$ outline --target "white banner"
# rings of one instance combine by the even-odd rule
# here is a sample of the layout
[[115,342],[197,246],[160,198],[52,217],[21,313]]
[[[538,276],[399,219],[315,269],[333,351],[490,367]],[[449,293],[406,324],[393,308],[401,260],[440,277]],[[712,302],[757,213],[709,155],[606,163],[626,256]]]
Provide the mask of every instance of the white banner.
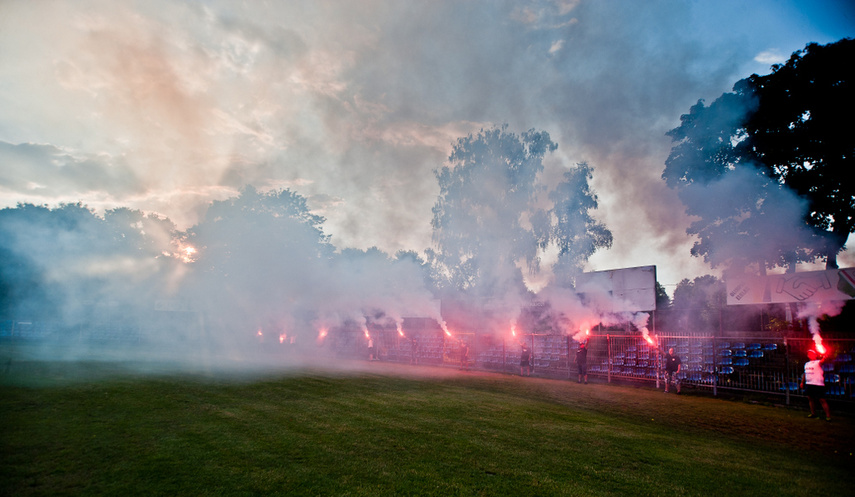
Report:
[[611,312],[628,312],[651,311],[656,309],[656,267],[654,265],[583,273],[576,277],[576,291],[582,294],[607,294],[610,298]]
[[727,305],[777,303],[819,302],[849,300],[855,298],[855,268],[821,271],[800,272],[787,274],[760,276],[747,275],[727,278]]

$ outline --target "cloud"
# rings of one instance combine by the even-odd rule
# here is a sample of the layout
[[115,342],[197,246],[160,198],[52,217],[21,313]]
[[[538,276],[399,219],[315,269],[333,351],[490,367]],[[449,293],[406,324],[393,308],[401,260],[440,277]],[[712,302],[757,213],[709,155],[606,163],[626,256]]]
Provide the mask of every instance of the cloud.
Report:
[[786,62],[789,58],[789,54],[783,54],[780,50],[776,49],[771,49],[758,53],[754,58],[754,60],[765,65],[770,66],[776,64],[782,64]]
[[30,195],[39,196],[46,200],[58,198],[84,198],[94,191],[108,190],[118,196],[140,193],[140,185],[134,173],[119,159],[105,155],[81,154],[48,144],[21,143],[16,145],[0,141],[0,163],[4,164],[0,172],[0,185],[9,190],[25,192]]

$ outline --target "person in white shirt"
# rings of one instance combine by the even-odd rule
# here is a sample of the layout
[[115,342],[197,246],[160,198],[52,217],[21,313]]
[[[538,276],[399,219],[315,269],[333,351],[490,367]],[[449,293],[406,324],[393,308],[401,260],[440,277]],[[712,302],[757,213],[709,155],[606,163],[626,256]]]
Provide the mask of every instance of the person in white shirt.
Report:
[[824,372],[822,368],[822,364],[826,358],[825,356],[820,356],[815,350],[811,349],[807,353],[809,361],[805,363],[804,372],[801,383],[801,388],[804,389],[809,401],[810,414],[808,418],[817,418],[816,407],[817,402],[821,405],[825,413],[826,421],[830,421],[831,419],[829,406],[825,398],[825,393]]

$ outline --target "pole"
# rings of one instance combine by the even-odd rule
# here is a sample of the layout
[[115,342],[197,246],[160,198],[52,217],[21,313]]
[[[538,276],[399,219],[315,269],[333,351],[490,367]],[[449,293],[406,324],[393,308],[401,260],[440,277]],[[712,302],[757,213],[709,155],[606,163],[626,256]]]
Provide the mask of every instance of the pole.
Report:
[[530,336],[530,340],[531,346],[530,345],[531,352],[529,360],[530,362],[530,370],[535,368],[534,367],[534,351],[535,353],[534,344],[534,334],[533,332]]
[[660,358],[659,343],[659,339],[658,334],[654,334],[655,354],[655,368],[656,386],[657,390],[660,386],[660,378],[661,374],[660,367]]
[[606,334],[607,342],[607,352],[608,362],[607,379],[608,384],[611,382],[612,360],[610,334]]
[[566,341],[567,359],[568,375],[568,379],[572,379],[572,369],[570,360],[570,356],[571,352],[570,351],[571,339],[569,335],[565,336]]
[[[716,374],[717,368],[717,356],[716,337],[714,332],[713,339],[713,393],[714,397],[717,396],[717,385],[718,375]],[[719,336],[723,336],[722,317],[722,310],[720,307],[720,315]]]
[[790,385],[789,362],[789,351],[787,339],[788,338],[784,337],[785,361],[784,383],[785,395],[785,404],[789,406],[790,404]]

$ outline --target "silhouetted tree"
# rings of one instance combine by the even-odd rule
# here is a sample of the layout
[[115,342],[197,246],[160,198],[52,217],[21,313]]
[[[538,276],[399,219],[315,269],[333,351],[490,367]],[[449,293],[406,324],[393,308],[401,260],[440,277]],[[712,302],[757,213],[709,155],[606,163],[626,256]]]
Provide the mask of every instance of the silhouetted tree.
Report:
[[720,326],[721,311],[726,304],[726,289],[724,283],[713,275],[705,275],[692,280],[684,279],[677,285],[672,302],[673,313],[669,322],[670,326],[676,326],[680,331],[703,332],[717,331]]
[[[564,173],[563,179],[549,195],[553,207],[548,218],[540,222],[533,222],[534,227],[550,225],[550,218],[555,219],[551,237],[559,248],[559,258],[554,268],[557,280],[566,285],[571,282],[574,275],[581,271],[588,258],[594,254],[597,249],[611,247],[613,240],[611,232],[601,223],[592,218],[591,211],[598,208],[598,198],[588,185],[592,177],[592,169],[585,163],[580,163],[573,169]],[[545,237],[540,237],[542,247]]]
[[655,297],[656,307],[657,311],[664,311],[669,309],[672,304],[671,299],[662,285],[657,281],[655,284]]
[[[681,117],[681,125],[667,133],[676,142],[667,160],[663,177],[671,187],[677,188],[690,214],[700,217],[687,231],[699,238],[692,251],[693,255],[702,256],[714,266],[727,261],[737,264],[759,262],[761,273],[768,267],[794,267],[795,263],[824,258],[829,269],[837,267],[836,257],[855,228],[855,183],[847,180],[855,162],[855,145],[846,123],[855,112],[855,92],[851,60],[855,57],[855,40],[846,39],[823,46],[812,43],[792,55],[786,64],[773,66],[771,74],[764,76],[753,75],[736,83],[732,93],[724,94],[707,107],[700,101]],[[800,220],[790,225],[780,226],[780,211],[789,209]],[[785,200],[786,193],[793,193],[804,201],[802,206]],[[715,200],[700,192],[713,193],[719,188]]]

